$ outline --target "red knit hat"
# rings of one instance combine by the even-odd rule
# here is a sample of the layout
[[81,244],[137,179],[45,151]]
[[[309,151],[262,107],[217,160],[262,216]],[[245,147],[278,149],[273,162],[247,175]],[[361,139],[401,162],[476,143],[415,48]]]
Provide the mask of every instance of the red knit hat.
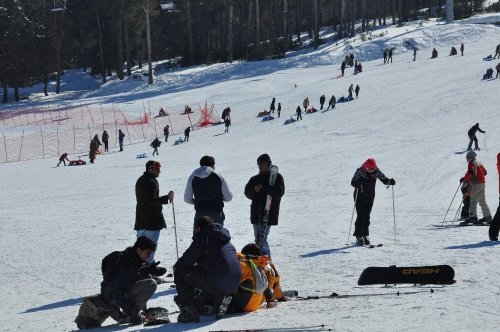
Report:
[[364,171],[373,171],[377,169],[377,165],[375,159],[373,158],[369,158],[364,162],[362,166],[361,166]]

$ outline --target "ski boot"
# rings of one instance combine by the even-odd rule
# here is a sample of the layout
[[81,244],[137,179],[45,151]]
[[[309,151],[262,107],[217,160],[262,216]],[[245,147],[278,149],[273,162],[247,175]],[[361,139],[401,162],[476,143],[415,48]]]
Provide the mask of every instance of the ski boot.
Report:
[[474,224],[478,222],[478,218],[474,216],[472,217],[470,217],[465,220],[458,225],[463,226],[467,226],[469,224]]
[[200,322],[200,317],[197,308],[193,305],[188,306],[190,307],[185,307],[185,306],[181,308],[181,312],[178,316],[177,320],[180,324],[181,323]]
[[369,239],[368,236],[363,236],[363,239],[364,245],[369,245],[371,244]]
[[496,237],[490,236],[490,241],[498,241],[498,237]]
[[482,150],[478,147],[474,148],[474,150],[478,151]]
[[215,312],[215,319],[217,320],[221,318],[226,314],[227,310],[232,298],[232,296],[228,295],[226,296],[217,296],[215,300],[214,310]]
[[364,241],[363,237],[359,236],[356,236],[356,245],[360,246],[364,245]]
[[487,224],[489,225],[491,223],[492,219],[492,217],[484,217],[480,219],[477,222],[477,224]]

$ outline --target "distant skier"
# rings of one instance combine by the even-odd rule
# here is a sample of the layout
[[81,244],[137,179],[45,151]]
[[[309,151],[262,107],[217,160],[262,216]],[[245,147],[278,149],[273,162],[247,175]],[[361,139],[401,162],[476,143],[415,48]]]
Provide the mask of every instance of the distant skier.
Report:
[[296,121],[300,120],[298,119],[302,120],[302,115],[301,117],[302,110],[300,106],[298,106],[296,110]]
[[474,150],[480,150],[480,148],[478,146],[478,140],[476,136],[476,132],[478,131],[482,133],[484,133],[486,132],[479,128],[479,123],[477,123],[469,129],[468,133],[469,141],[470,139],[469,144],[467,150],[471,150],[473,141],[475,146]]
[[335,95],[332,94],[332,95],[329,101],[329,106],[328,104],[327,111],[331,106],[332,108],[333,109],[334,109],[336,104],[336,100]]
[[344,73],[346,66],[346,61],[344,60],[341,65],[341,77],[345,76],[344,75]]
[[351,52],[348,59],[350,60],[348,62],[350,67],[352,67],[354,64],[354,54],[352,53]]
[[416,57],[418,48],[414,47],[413,50],[413,61],[416,61]]
[[108,150],[109,135],[106,130],[104,130],[102,136],[102,140],[104,144],[105,150],[106,153]]
[[451,48],[450,55],[451,56],[457,55],[457,51],[455,47],[452,46]]
[[388,54],[387,63],[389,63],[389,59],[392,64],[393,61],[392,60],[393,52],[395,48],[396,47],[391,47],[393,48],[388,49]]
[[461,43],[460,52],[461,50],[461,56],[463,56],[464,52],[464,43]]
[[275,109],[275,98],[273,97],[270,107],[270,113],[274,113]]
[[354,75],[357,75],[358,73],[358,64],[357,60],[355,60],[354,67]]
[[170,129],[168,123],[163,129],[163,133],[165,137],[165,142],[168,142],[168,138],[170,133]]
[[[466,182],[471,182],[471,197],[469,211],[469,217],[460,224],[462,225],[466,225],[470,223],[484,223],[482,222],[490,223],[492,219],[490,210],[486,202],[485,191],[485,177],[487,172],[483,165],[478,161],[476,160],[477,154],[473,150],[466,153],[466,159],[468,164],[467,171],[463,178],[459,179],[461,183]],[[477,218],[477,206],[478,202],[482,211],[483,216],[482,220]]]
[[350,100],[354,99],[353,98],[353,91],[354,89],[353,84],[351,84],[348,89],[349,99]]
[[323,108],[324,102],[325,104],[325,99],[326,99],[325,95],[321,95],[320,100],[320,110],[324,109]]
[[59,161],[59,162],[56,167],[60,167],[59,166],[61,162],[66,166],[65,160],[67,160],[69,162],[71,161],[67,158],[68,154],[66,153],[64,153],[60,156]]
[[224,120],[225,124],[225,133],[228,133],[229,132],[229,128],[231,125],[231,121],[230,117],[226,117],[225,122]]
[[153,154],[152,155],[154,156],[156,152],[156,155],[159,155],[158,151],[158,147],[161,145],[161,141],[156,137],[151,143],[150,145],[154,148]]
[[500,63],[498,63],[496,67],[495,66],[497,73],[496,72],[496,77],[497,79],[500,75]]
[[191,127],[187,127],[184,132],[185,137],[184,138],[185,143],[187,141],[189,141],[190,131],[191,131]]
[[432,59],[436,58],[438,57],[438,53],[436,49],[434,48],[432,52],[431,60]]
[[[491,241],[498,241],[498,237],[500,228],[500,203],[499,205],[492,221],[489,228],[489,236]],[[500,192],[500,153],[498,153],[497,156],[497,170],[499,177],[499,194]]]
[[359,93],[360,89],[359,85],[356,85],[356,87],[354,91],[355,91],[356,99],[358,98]]
[[122,129],[119,129],[118,132],[118,137],[120,150],[119,150],[120,152],[123,151],[123,146],[125,134],[120,130]]
[[378,179],[386,185],[395,185],[395,180],[387,178],[378,168],[375,159],[369,158],[363,163],[361,167],[356,170],[350,184],[355,188],[354,193],[354,197],[357,216],[355,223],[355,230],[353,235],[356,237],[356,245],[370,245],[369,234],[370,216],[375,196],[375,190],[376,180]]
[[278,103],[277,113],[278,115],[278,119],[280,117],[281,109],[281,103]]
[[388,49],[384,49],[383,52],[384,65],[385,63],[386,65],[386,63],[388,59]]
[[308,97],[306,97],[303,102],[304,111],[307,111],[308,106],[309,108],[310,103]]
[[500,59],[500,45],[499,43],[496,47],[495,53],[495,57],[494,55],[493,59],[496,59],[497,56],[497,54]]

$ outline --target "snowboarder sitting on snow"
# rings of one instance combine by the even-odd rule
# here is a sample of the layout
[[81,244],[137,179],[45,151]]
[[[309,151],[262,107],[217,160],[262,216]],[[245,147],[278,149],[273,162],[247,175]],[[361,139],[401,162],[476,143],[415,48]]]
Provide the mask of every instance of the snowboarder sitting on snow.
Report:
[[436,58],[438,57],[438,53],[436,49],[434,48],[432,52],[431,60],[432,59]]
[[475,148],[473,149],[477,150],[481,150],[480,149],[478,146],[478,140],[476,136],[476,132],[478,131],[482,133],[484,133],[486,132],[479,128],[479,123],[477,123],[469,129],[468,133],[469,141],[470,139],[469,144],[467,150],[471,150],[472,144],[474,141]]
[[145,236],[137,237],[135,244],[121,252],[114,252],[110,254],[103,259],[101,267],[103,276],[103,280],[101,284],[101,294],[109,306],[113,307],[116,311],[110,316],[120,323],[130,323],[135,326],[142,323],[144,318],[141,311],[145,309],[148,301],[156,290],[157,286],[156,282],[150,275],[160,276],[166,273],[166,269],[157,267],[157,263],[148,266],[146,262],[149,257],[156,249],[156,244],[151,240]]
[[378,179],[386,185],[395,185],[395,180],[387,178],[378,168],[375,159],[369,158],[363,163],[361,167],[357,169],[351,181],[351,185],[355,188],[354,193],[354,197],[357,216],[355,223],[355,230],[353,235],[356,237],[356,245],[370,245],[369,237],[370,214],[372,209],[375,196],[375,190],[376,180]]
[[153,154],[152,155],[154,156],[156,152],[156,155],[159,155],[158,151],[158,147],[161,145],[161,141],[156,137],[151,143],[150,145],[154,148]]
[[275,307],[278,301],[287,301],[288,297],[284,296],[279,283],[280,277],[274,265],[270,260],[268,256],[262,254],[260,247],[256,244],[252,243],[246,245],[238,255],[242,272],[242,276],[238,290],[234,295],[227,312],[250,312],[255,311],[260,308],[264,301],[268,302],[265,307],[270,308]]
[[492,68],[488,68],[485,74],[483,75],[483,79],[492,79],[493,75],[493,70]]
[[[484,223],[482,222],[490,223],[492,219],[490,210],[486,202],[485,193],[485,177],[487,172],[483,165],[478,161],[476,159],[477,154],[473,151],[469,151],[466,155],[466,159],[468,164],[467,171],[464,177],[460,179],[460,183],[467,182],[471,182],[471,197],[469,211],[469,218],[460,224],[465,225],[472,223]],[[479,202],[483,215],[482,219],[477,219],[477,205]]]
[[58,167],[62,161],[64,165],[65,167],[66,165],[65,161],[66,159],[69,163],[71,161],[67,158],[68,154],[66,153],[64,153],[60,156],[59,161],[59,162],[56,167]]
[[452,46],[451,48],[450,55],[451,56],[457,55],[457,50],[456,48]]

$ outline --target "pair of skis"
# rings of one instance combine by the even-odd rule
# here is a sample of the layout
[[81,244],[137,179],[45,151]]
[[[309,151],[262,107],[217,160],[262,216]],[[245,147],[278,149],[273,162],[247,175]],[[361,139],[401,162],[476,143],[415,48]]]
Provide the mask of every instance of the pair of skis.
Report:
[[[257,241],[257,245],[262,248],[266,235],[266,231],[268,224],[269,218],[269,214],[272,202],[272,197],[270,193],[267,193],[266,200],[263,213],[262,214],[262,218],[259,224],[259,229]],[[269,172],[270,172],[269,177],[269,187],[273,187],[276,181],[278,173],[278,167],[275,165],[271,165]]]

